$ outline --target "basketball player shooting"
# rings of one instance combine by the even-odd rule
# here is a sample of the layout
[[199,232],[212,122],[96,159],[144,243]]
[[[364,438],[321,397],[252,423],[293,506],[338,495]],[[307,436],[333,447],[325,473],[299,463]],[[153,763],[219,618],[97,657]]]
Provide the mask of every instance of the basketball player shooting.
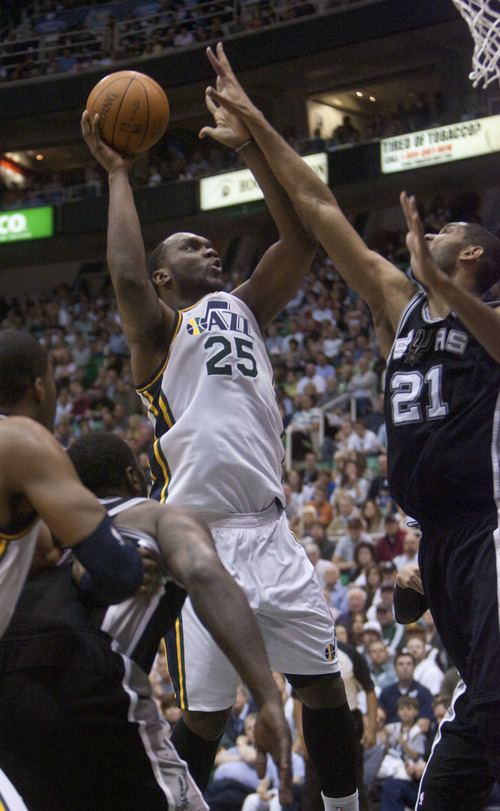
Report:
[[[320,779],[326,809],[357,810],[356,740],[336,654],[334,627],[312,565],[288,528],[282,484],[282,422],[274,394],[272,370],[263,339],[264,330],[297,291],[315,255],[316,242],[305,229],[245,125],[207,99],[215,124],[200,133],[240,152],[259,183],[278,230],[279,238],[265,253],[250,278],[230,293],[223,292],[221,260],[208,238],[184,232],[169,236],[153,250],[147,269],[140,225],[128,178],[129,163],[100,140],[98,118],[91,122],[86,111],[82,117],[82,133],[92,153],[109,174],[108,261],[123,330],[130,348],[133,375],[154,426],[155,437],[150,457],[153,481],[152,497],[171,504],[191,505],[209,524],[220,558],[246,594],[258,618],[272,668],[287,675],[303,703],[303,724],[306,747]],[[183,714],[171,739],[202,789],[207,784],[219,742],[236,696],[237,674],[196,618],[188,600],[175,635],[167,639],[169,669]]]

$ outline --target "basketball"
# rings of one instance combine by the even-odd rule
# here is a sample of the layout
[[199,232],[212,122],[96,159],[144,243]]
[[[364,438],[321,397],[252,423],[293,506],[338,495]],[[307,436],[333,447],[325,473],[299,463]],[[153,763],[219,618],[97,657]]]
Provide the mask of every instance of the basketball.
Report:
[[148,75],[132,70],[124,70],[111,73],[100,80],[92,90],[87,100],[86,108],[92,121],[97,112],[100,117],[99,123],[101,139],[122,155],[139,153],[147,150],[157,142],[165,132],[169,119],[169,104],[165,93],[160,85]]

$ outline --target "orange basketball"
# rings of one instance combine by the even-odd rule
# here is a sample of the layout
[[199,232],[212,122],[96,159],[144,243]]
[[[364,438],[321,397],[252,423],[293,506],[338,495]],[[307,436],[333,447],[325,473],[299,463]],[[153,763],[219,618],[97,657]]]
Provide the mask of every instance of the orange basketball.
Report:
[[124,70],[109,74],[99,81],[92,90],[87,100],[86,106],[91,122],[97,112],[100,117],[99,125],[102,140],[121,154],[133,154],[145,151],[155,144],[165,132],[169,119],[169,104],[165,93],[160,85],[148,75],[133,70]]

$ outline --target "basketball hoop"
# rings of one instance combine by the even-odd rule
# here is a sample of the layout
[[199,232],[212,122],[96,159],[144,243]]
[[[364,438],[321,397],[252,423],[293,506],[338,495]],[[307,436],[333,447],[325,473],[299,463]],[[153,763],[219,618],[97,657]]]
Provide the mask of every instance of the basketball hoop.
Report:
[[484,89],[496,78],[500,79],[500,0],[451,0],[467,23],[472,35],[474,43],[474,48],[472,60],[473,68],[469,76],[475,88],[482,81]]

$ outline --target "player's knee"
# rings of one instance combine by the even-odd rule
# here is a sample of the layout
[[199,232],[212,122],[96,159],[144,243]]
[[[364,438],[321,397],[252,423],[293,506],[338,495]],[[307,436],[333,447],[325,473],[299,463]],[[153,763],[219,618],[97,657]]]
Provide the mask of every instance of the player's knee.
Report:
[[320,709],[328,707],[335,708],[344,704],[346,700],[346,695],[343,681],[339,674],[333,674],[325,679],[314,675],[300,677],[300,684],[291,682],[303,704],[312,709]]
[[214,712],[203,712],[183,710],[183,718],[186,725],[190,730],[204,740],[210,741],[218,739],[223,733],[227,724],[231,711],[231,706],[228,709]]

